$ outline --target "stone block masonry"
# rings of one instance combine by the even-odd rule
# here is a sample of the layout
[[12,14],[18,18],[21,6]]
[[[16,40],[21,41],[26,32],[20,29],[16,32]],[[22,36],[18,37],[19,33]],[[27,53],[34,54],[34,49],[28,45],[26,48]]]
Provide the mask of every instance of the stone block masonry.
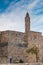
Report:
[[[15,63],[16,61],[20,61],[20,59],[24,62],[24,64],[21,64],[21,65],[42,65],[42,63],[39,64],[39,63],[34,63],[34,62],[36,62],[36,58],[34,54],[31,54],[32,53],[28,54],[26,51],[27,48],[31,48],[34,45],[38,46],[39,49],[39,58],[40,58],[39,62],[43,62],[43,37],[40,32],[30,31],[30,17],[28,13],[26,13],[26,17],[25,17],[25,32],[23,33],[23,32],[18,32],[18,31],[11,31],[11,30],[8,30],[8,31],[0,31],[0,64],[3,64],[4,65],[4,64],[8,64],[8,63]],[[17,64],[14,64],[14,65],[17,65]],[[19,63],[18,65],[20,65]],[[33,62],[33,63],[32,63]],[[27,63],[27,64],[26,63]],[[29,63],[29,64],[28,64]],[[9,64],[10,65],[10,64]]]

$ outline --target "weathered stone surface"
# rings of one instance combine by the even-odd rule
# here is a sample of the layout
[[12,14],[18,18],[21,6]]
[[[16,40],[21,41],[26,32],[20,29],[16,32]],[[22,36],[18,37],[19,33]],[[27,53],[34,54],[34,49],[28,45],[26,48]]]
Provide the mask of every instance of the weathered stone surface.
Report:
[[[24,60],[22,61],[26,63],[30,62],[28,63],[32,62],[36,62],[36,58],[34,54],[28,54],[26,51],[27,48],[31,48],[33,45],[37,45],[39,49],[39,55],[40,59],[39,62],[43,62],[43,37],[40,32],[38,32],[30,31],[30,19],[29,15],[26,15],[25,20],[25,33],[14,31],[4,31],[0,32],[0,63],[10,63],[10,59],[12,59],[12,63],[15,63],[15,61],[20,61],[20,59]],[[30,63],[30,65],[31,65],[31,64]]]

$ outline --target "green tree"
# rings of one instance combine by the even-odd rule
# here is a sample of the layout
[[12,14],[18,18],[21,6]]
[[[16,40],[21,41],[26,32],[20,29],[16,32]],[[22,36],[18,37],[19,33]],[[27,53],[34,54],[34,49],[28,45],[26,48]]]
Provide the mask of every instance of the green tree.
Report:
[[29,47],[26,51],[27,53],[31,53],[36,55],[36,62],[38,62],[39,58],[39,50],[37,46],[36,45],[34,46],[33,47],[29,49]]

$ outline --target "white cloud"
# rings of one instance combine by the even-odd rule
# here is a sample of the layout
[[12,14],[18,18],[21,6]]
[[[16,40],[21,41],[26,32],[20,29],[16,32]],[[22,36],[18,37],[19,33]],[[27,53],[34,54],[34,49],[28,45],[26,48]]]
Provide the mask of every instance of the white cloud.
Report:
[[29,4],[31,5],[28,6],[30,10],[34,8],[37,4],[39,1],[40,0],[33,0],[35,1]]
[[[34,17],[33,20],[31,18],[31,30],[38,31],[43,33],[43,15],[38,16],[40,15],[38,15]],[[33,21],[33,22],[32,23],[32,21]]]
[[[39,15],[34,15],[32,14],[36,12],[34,11],[32,11],[37,5],[38,2],[40,2],[40,0],[33,0],[35,1],[27,4],[23,4],[23,2],[26,0],[21,0],[21,2],[17,2],[15,5],[13,1],[7,9],[6,8],[6,13],[5,13],[1,15],[0,16],[0,30],[13,30],[20,31],[24,31],[24,20],[25,14],[27,11],[28,9],[31,19],[30,17],[31,21],[31,30],[42,31],[43,33],[42,29],[41,29],[43,26],[41,27],[41,25],[39,24],[43,23],[43,15],[37,16]],[[37,10],[36,13],[38,13],[42,10]],[[39,7],[39,6],[38,5],[38,7]],[[12,12],[9,12],[10,11]],[[39,27],[39,25],[40,25],[40,26]]]
[[15,13],[11,12],[13,13],[6,14],[2,14],[0,17],[0,28],[1,32],[3,30],[11,30],[20,31],[24,31],[24,22],[20,19],[23,19]]

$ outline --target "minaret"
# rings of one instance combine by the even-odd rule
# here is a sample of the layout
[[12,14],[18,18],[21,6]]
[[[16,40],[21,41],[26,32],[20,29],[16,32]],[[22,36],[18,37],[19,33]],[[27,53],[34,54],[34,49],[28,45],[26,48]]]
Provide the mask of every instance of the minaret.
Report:
[[24,39],[27,44],[28,44],[28,40],[30,29],[30,19],[28,11],[26,14],[25,21],[25,37],[24,35],[25,38]]
[[30,30],[30,19],[28,11],[26,14],[25,21],[25,33],[28,34]]

